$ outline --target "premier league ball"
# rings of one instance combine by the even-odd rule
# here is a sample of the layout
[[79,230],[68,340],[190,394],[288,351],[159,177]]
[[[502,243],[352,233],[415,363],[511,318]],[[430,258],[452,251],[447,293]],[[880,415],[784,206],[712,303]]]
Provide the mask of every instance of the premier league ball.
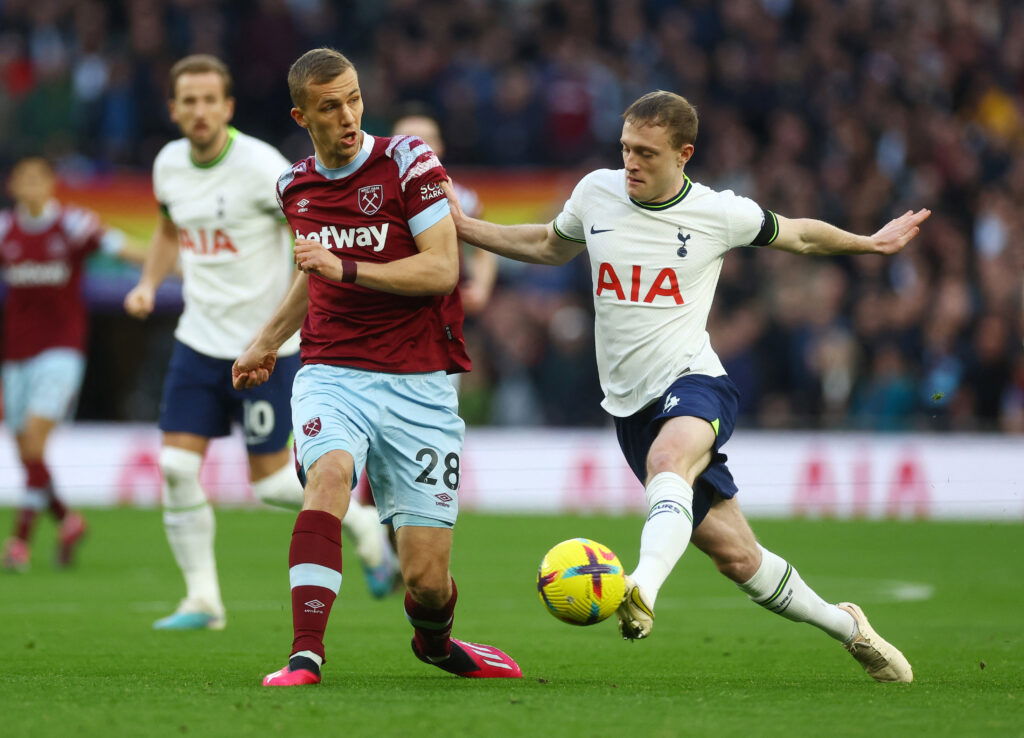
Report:
[[541,563],[537,578],[538,595],[550,613],[564,622],[575,625],[592,625],[609,617],[621,603],[625,592],[625,578],[623,568],[617,556],[608,548],[594,541],[583,538],[576,538],[561,542],[548,551]]

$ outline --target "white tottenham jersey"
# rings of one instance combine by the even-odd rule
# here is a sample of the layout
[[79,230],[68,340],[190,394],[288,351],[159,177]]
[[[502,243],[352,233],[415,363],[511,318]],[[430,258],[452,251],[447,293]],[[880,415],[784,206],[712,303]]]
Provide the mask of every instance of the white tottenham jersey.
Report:
[[[216,160],[200,165],[192,161],[188,139],[179,139],[166,144],[155,159],[153,170],[154,193],[163,211],[178,228],[184,290],[184,309],[174,336],[193,350],[212,357],[227,359],[240,355],[281,303],[296,273],[292,263],[293,243],[276,201],[276,179],[291,165],[273,146],[230,128],[228,144]],[[298,333],[281,346],[279,355],[295,354],[299,349]]]
[[596,318],[595,335],[599,374],[605,397],[602,406],[613,416],[628,417],[658,399],[678,376],[689,373],[720,376],[726,373],[710,342],[706,325],[725,253],[734,246],[771,244],[777,234],[777,217],[749,199],[727,191],[719,192],[686,179],[683,188],[672,200],[656,204],[635,202],[626,194],[624,170],[597,170],[582,178],[553,225],[560,238],[585,243],[591,260]]

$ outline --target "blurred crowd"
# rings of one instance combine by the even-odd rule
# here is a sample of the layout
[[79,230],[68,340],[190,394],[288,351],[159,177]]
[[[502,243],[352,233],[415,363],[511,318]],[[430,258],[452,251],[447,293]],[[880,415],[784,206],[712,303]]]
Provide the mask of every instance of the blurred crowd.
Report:
[[[224,57],[235,73],[239,128],[277,144],[290,159],[305,155],[309,142],[288,118],[285,76],[290,61],[310,46],[335,45],[359,66],[367,110],[364,128],[382,134],[397,111],[414,100],[435,110],[446,133],[449,166],[617,167],[621,111],[637,96],[656,87],[680,92],[699,107],[701,127],[689,176],[714,188],[734,190],[787,217],[817,217],[867,235],[904,210],[927,207],[934,211],[921,236],[898,258],[815,259],[760,249],[740,249],[727,257],[710,326],[712,341],[741,390],[744,423],[762,427],[991,430],[1024,432],[1024,104],[1024,5],[1014,0],[372,0],[360,3],[319,0],[0,0],[0,160],[39,150],[78,170],[147,169],[160,146],[176,133],[164,116],[167,69],[182,54],[202,51]],[[478,368],[463,384],[463,410],[471,422],[506,424],[602,424],[593,360],[589,268],[579,260],[561,269],[503,266],[495,298],[471,323],[469,334]]]

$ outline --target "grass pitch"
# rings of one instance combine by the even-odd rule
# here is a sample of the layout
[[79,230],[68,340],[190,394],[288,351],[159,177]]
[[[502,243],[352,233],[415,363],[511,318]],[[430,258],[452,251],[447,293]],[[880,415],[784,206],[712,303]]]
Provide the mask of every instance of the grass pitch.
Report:
[[287,593],[287,548],[293,517],[271,511],[218,510],[218,558],[229,621],[225,632],[172,633],[151,631],[151,621],[171,611],[184,590],[165,541],[158,511],[121,510],[90,511],[91,534],[75,571],[52,568],[52,524],[41,524],[30,573],[0,576],[0,734],[11,737],[300,735],[305,736],[746,736],[1024,736],[1024,526],[1008,524],[758,521],[754,526],[765,545],[791,561],[826,600],[853,600],[864,607],[876,628],[908,654],[917,678],[911,686],[872,683],[838,644],[808,625],[790,623],[751,604],[696,551],[690,549],[659,597],[657,626],[650,640],[630,644],[618,639],[613,620],[585,629],[562,624],[546,613],[535,592],[534,572],[546,548],[576,535],[594,538],[618,551],[627,567],[634,565],[640,524],[636,518],[463,516],[457,529],[453,569],[461,591],[454,632],[459,638],[498,645],[520,661],[524,680],[459,680],[414,659],[400,596],[374,602],[367,594],[354,555],[347,556],[345,581],[328,630],[324,683],[312,688],[264,689],[259,678],[284,664],[291,638]]

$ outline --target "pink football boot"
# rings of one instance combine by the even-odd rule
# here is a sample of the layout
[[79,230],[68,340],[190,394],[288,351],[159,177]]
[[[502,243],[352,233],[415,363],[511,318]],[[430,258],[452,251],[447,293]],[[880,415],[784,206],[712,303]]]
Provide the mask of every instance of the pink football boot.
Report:
[[289,659],[289,664],[285,667],[264,677],[262,681],[262,686],[298,686],[320,684],[321,678],[319,666],[311,659],[301,656],[294,656]]
[[509,656],[500,650],[491,646],[466,642],[451,637],[452,648],[449,656],[441,660],[437,661],[423,654],[418,650],[413,640],[412,648],[417,658],[424,662],[435,666],[458,676],[468,678],[522,678],[522,671],[518,664]]

